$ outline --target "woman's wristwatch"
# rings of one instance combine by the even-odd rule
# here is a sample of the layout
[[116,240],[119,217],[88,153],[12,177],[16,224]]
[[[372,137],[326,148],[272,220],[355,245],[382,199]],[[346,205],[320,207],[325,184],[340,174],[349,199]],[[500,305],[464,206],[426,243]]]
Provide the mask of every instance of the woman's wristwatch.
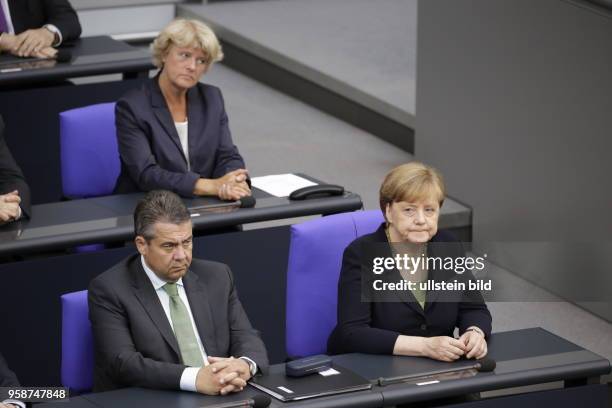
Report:
[[479,328],[475,326],[471,326],[465,330],[465,332],[472,331],[476,332],[477,333],[484,337],[485,337],[485,335],[483,331]]

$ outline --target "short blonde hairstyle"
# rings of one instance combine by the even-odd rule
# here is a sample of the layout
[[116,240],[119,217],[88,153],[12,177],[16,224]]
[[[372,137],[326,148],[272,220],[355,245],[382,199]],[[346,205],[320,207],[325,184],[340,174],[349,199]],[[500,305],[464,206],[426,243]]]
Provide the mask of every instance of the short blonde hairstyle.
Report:
[[207,65],[210,65],[223,59],[223,53],[218,39],[212,30],[205,24],[197,20],[175,19],[162,30],[151,45],[153,64],[158,68],[163,68],[163,60],[167,54],[170,46],[174,45],[178,47],[193,48],[198,48],[202,50],[208,59]]
[[444,182],[441,174],[435,168],[415,161],[398,166],[391,170],[385,177],[380,189],[379,196],[380,207],[386,219],[386,208],[388,204],[401,201],[415,202],[432,198],[438,202],[441,208],[444,201],[446,192]]

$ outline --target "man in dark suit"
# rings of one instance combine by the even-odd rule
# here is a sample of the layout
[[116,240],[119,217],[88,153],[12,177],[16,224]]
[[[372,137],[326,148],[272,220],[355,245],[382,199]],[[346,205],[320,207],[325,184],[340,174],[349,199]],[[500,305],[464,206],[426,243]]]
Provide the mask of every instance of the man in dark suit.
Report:
[[257,332],[251,326],[238,298],[231,272],[227,265],[203,260],[192,260],[192,227],[189,213],[179,197],[172,192],[159,190],[148,193],[137,206],[134,214],[135,242],[139,254],[129,257],[92,281],[89,288],[89,310],[95,344],[94,391],[101,391],[130,386],[195,391],[207,394],[225,394],[242,390],[248,379],[258,371],[266,371],[268,363],[265,347]]
[[30,213],[30,191],[23,174],[10,152],[4,138],[4,123],[1,115],[0,117],[0,224],[12,221],[24,217],[29,217]]
[[65,42],[77,39],[81,33],[81,27],[76,13],[67,0],[9,0],[0,2],[0,51],[5,51],[21,57],[49,57],[54,55],[55,51],[52,47],[56,47]]
[[[18,380],[14,372],[10,370],[5,360],[0,353],[0,387],[19,387],[20,385]],[[0,408],[24,408],[26,404],[17,400],[9,399],[0,402]]]

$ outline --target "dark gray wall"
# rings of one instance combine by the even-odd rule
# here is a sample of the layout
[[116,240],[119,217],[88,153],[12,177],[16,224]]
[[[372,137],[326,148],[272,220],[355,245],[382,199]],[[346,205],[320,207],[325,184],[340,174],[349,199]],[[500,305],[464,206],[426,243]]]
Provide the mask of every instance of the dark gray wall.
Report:
[[[418,27],[416,157],[439,167],[446,177],[450,195],[473,207],[473,232],[477,250],[488,253],[495,262],[571,300],[599,300],[612,294],[612,281],[602,275],[611,272],[612,245],[604,246],[603,241],[609,241],[612,230],[612,188],[609,179],[612,169],[612,19],[610,15],[582,7],[580,3],[560,0],[428,0],[419,2]],[[553,241],[547,247],[532,245],[511,248],[492,244],[497,241]],[[584,307],[612,321],[612,307]],[[573,288],[596,281],[586,294],[575,295]],[[589,244],[579,246],[582,257],[575,256],[578,240]],[[592,288],[606,289],[596,295]]]

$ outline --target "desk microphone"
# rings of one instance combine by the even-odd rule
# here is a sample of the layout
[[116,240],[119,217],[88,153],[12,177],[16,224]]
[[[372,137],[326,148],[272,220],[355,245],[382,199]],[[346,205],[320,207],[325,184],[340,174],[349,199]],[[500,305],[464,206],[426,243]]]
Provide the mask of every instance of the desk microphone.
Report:
[[222,202],[210,204],[200,205],[202,206],[189,207],[189,211],[193,212],[202,211],[213,210],[223,208],[229,209],[238,208],[249,208],[254,207],[256,203],[256,199],[252,196],[245,196],[236,201],[226,202]]
[[252,196],[245,196],[236,201],[239,203],[239,208],[250,208],[254,207],[256,203],[256,199]]
[[477,363],[474,368],[478,371],[481,372],[489,372],[493,371],[496,367],[496,361],[492,359],[488,358],[484,358],[482,359],[477,361]]
[[245,400],[229,402],[220,404],[210,405],[201,406],[200,408],[235,408],[246,407],[261,408],[265,408],[269,406],[271,402],[271,398],[266,395],[259,394]]
[[495,360],[488,358],[484,358],[476,361],[471,365],[464,365],[457,367],[443,369],[432,371],[425,373],[411,374],[387,378],[381,377],[376,380],[376,384],[379,386],[384,386],[397,383],[405,382],[417,378],[431,377],[436,375],[447,374],[449,373],[475,370],[479,372],[489,372],[494,370],[496,366]]
[[70,62],[72,58],[72,52],[69,50],[63,49],[59,49],[56,54],[54,58],[56,61],[61,63],[66,62]]

